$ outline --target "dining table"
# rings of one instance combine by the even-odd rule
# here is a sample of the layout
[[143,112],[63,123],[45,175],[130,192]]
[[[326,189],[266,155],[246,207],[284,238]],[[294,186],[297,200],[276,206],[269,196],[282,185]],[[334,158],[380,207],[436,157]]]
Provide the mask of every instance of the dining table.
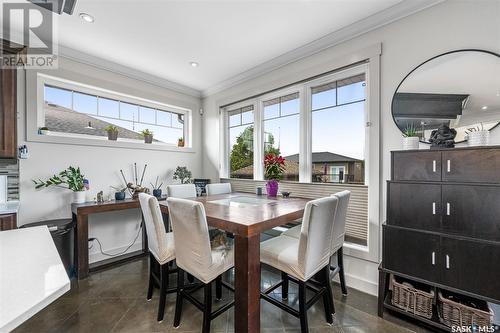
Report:
[[[248,193],[232,192],[233,193],[205,196],[191,199],[200,202],[204,205],[208,225],[228,232],[234,235],[235,301],[235,333],[260,332],[260,234],[265,231],[290,222],[302,217],[305,206],[309,199],[291,197],[287,198],[281,197],[270,197]],[[161,213],[168,214],[168,202],[160,202]]]

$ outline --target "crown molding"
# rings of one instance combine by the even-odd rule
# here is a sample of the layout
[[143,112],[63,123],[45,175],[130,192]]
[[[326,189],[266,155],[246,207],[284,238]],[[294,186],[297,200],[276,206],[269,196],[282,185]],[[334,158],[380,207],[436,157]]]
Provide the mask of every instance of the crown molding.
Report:
[[202,97],[207,97],[236,85],[252,79],[301,59],[312,55],[351,39],[396,21],[448,0],[404,0],[404,1],[387,9],[335,31],[309,43],[281,55],[234,76],[202,91]]
[[124,66],[108,60],[88,54],[60,45],[58,47],[58,56],[64,58],[105,70],[137,80],[163,88],[198,98],[202,97],[201,91],[166,79]]

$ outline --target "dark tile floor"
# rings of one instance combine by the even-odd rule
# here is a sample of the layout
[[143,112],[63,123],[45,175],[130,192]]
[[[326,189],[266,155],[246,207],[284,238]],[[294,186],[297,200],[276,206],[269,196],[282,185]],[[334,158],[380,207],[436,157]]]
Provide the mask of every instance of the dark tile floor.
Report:
[[[158,293],[156,289],[152,302],[147,302],[146,297],[148,270],[148,263],[145,258],[93,274],[88,279],[78,282],[72,280],[72,288],[69,292],[15,330],[16,333],[27,332],[89,332],[93,333],[110,332],[200,332],[202,316],[201,312],[189,303],[185,301],[181,324],[177,330],[172,327],[175,299],[175,294],[168,294],[165,318],[161,324],[155,320],[158,306]],[[428,331],[388,314],[382,319],[376,316],[377,302],[375,297],[362,293],[351,288],[347,297],[341,297],[339,285],[334,285],[336,311],[334,325],[330,326],[325,323],[322,301],[317,302],[308,312],[310,332],[362,333],[373,332],[393,333],[400,332],[415,332],[422,333]],[[266,302],[261,301],[261,332],[285,333],[300,332],[299,320]],[[231,309],[212,322],[211,333],[234,332],[234,310]],[[279,274],[264,268],[262,275],[262,284],[263,288],[278,280]],[[291,282],[289,301],[296,305],[297,288]],[[222,302],[230,298],[231,294],[225,290]],[[232,275],[225,277],[231,280]],[[275,292],[279,294],[280,288]]]

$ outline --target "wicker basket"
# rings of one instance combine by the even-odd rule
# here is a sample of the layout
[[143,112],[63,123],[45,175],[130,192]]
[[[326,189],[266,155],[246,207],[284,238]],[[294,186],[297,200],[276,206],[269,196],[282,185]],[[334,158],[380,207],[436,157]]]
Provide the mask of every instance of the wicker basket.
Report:
[[434,291],[427,292],[416,288],[405,283],[397,281],[395,277],[391,276],[390,282],[392,290],[392,304],[397,307],[414,314],[429,319],[433,316],[432,308],[434,297]]
[[457,326],[462,326],[471,327],[472,325],[483,326],[491,326],[491,314],[486,302],[475,300],[472,303],[470,299],[462,296],[459,296],[462,301],[463,298],[463,304],[453,300],[446,298],[440,290],[438,296],[438,306],[439,318],[442,323],[448,327]]

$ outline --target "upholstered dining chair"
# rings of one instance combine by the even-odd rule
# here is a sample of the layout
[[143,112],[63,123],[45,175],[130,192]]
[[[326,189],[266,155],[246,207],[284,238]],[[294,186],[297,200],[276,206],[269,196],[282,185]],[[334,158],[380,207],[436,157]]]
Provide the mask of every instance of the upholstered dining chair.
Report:
[[195,198],[197,195],[196,188],[194,184],[182,184],[178,185],[169,185],[166,187],[167,191],[167,197],[184,198],[184,199],[189,198]]
[[[307,310],[322,296],[324,305],[325,319],[329,324],[333,324],[333,315],[334,311],[333,296],[329,278],[330,270],[331,245],[333,240],[332,222],[336,213],[338,202],[338,198],[334,196],[313,200],[307,203],[304,211],[300,237],[296,238],[283,235],[270,239],[261,243],[261,262],[280,270],[285,278],[277,284],[268,288],[261,293],[261,298],[277,306],[300,319],[301,333],[308,332]],[[299,283],[299,311],[268,295],[274,290],[281,286],[283,291],[282,298],[287,298],[289,280]],[[306,295],[307,288],[315,291],[315,295],[307,302]]]
[[[222,285],[232,290],[231,285],[222,282],[221,275],[234,266],[234,254],[232,246],[228,246],[221,249],[212,249],[210,241],[205,211],[203,204],[195,201],[169,197],[167,201],[176,245],[176,261],[178,269],[177,296],[174,320],[174,327],[179,327],[181,319],[183,302],[184,298],[203,311],[203,320],[202,333],[210,332],[210,322],[232,306],[234,301],[229,302],[212,312],[212,282],[216,280],[216,299],[222,299]],[[197,278],[201,282],[204,289],[204,300],[203,304],[192,296],[193,292],[200,288],[185,288],[183,270]]]
[[229,183],[216,183],[212,184],[207,184],[206,186],[206,190],[207,196],[214,195],[231,193],[232,191],[231,184]]
[[[333,271],[332,278],[338,273],[341,287],[342,294],[346,297],[348,293],[345,278],[343,259],[343,245],[345,238],[346,218],[351,192],[347,190],[342,191],[331,195],[337,197],[339,201],[336,214],[333,223],[333,238],[331,252],[331,256],[337,255],[337,266],[330,266],[331,270]],[[302,226],[298,225],[282,233],[282,235],[298,239],[300,236]]]
[[[154,286],[158,285],[160,289],[160,298],[157,319],[160,323],[163,320],[165,309],[166,296],[167,292],[173,292],[175,289],[168,290],[169,273],[170,273],[168,263],[175,260],[175,246],[173,233],[167,233],[163,221],[159,205],[156,197],[143,193],[139,194],[139,200],[145,224],[148,243],[148,247],[150,256],[149,275],[149,282],[147,294],[147,299],[149,302],[152,298]],[[154,266],[159,266],[159,277],[154,273]]]

